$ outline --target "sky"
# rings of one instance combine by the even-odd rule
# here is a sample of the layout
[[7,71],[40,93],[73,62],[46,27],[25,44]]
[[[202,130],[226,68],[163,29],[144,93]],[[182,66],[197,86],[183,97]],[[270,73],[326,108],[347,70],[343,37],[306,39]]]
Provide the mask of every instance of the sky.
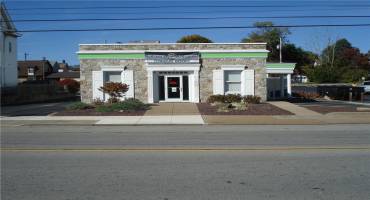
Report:
[[[16,28],[20,30],[53,29],[135,28],[163,27],[250,26],[259,21],[271,21],[277,25],[329,24],[370,24],[370,1],[360,0],[328,0],[324,1],[320,0],[315,1],[309,0],[287,0],[283,1],[271,0],[243,1],[214,1],[210,0],[186,1],[179,0],[167,1],[73,1],[32,1],[7,0],[5,3],[13,20],[34,19],[91,19],[114,18],[145,18],[218,17],[262,17],[257,19],[248,18],[208,19],[135,20],[127,21],[87,21],[37,22],[15,22]],[[163,43],[175,42],[184,35],[199,34],[209,38],[215,42],[238,42],[256,29],[239,28],[241,29],[184,30],[157,30],[145,31],[141,30],[127,31],[72,32],[24,32],[18,40],[18,60],[24,60],[24,54],[28,53],[27,60],[47,59],[60,61],[64,60],[72,65],[79,64],[77,53],[80,44],[95,43],[113,43],[120,42],[124,43],[137,40],[158,40]],[[288,38],[289,42],[293,43],[307,50],[318,52],[331,40],[346,38],[364,53],[370,51],[370,26],[365,27],[326,27],[304,28],[290,28],[291,33]],[[282,16],[319,16],[326,15],[369,16],[358,18],[307,18],[271,19],[263,17]]]

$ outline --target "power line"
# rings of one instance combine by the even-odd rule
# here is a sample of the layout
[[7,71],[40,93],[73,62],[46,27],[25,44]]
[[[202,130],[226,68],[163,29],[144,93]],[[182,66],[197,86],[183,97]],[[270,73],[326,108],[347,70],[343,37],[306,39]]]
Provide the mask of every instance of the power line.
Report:
[[[140,12],[67,12],[57,13],[53,12],[31,13],[13,13],[10,15],[15,16],[20,16],[27,15],[25,16],[34,15],[44,15],[42,16],[49,15],[110,15],[117,14],[122,15],[141,14],[139,15],[146,14],[198,14],[223,13],[227,12],[238,13],[254,13],[269,12],[267,13],[276,12],[299,12],[312,11],[312,10],[303,9],[297,10],[298,9],[291,10],[293,9],[287,10],[286,9],[280,10],[274,10],[268,9],[270,10],[215,10],[193,11],[167,11],[163,12],[159,11],[152,12],[148,11]],[[343,8],[315,9],[314,11],[339,11],[346,10],[344,11],[354,10],[358,11],[359,10],[366,10],[370,9],[370,7],[368,8],[361,7],[359,8]]]
[[[155,17],[133,18],[87,18],[65,19],[21,19],[13,20],[10,22],[64,22],[93,21],[140,21],[161,20],[203,20],[226,19],[287,19],[294,18],[292,19],[307,18],[369,18],[370,16],[370,15],[354,16],[356,15],[339,15],[335,16],[331,15],[321,15],[319,16],[251,16],[247,16],[243,17],[243,16],[220,17]],[[0,22],[9,22],[10,21],[6,21],[0,20]]]
[[223,26],[205,27],[163,27],[141,28],[104,28],[98,29],[100,28],[88,29],[43,29],[23,30],[19,30],[17,31],[21,33],[40,32],[86,32],[109,31],[143,31],[166,30],[199,30],[204,29],[202,30],[223,29],[242,29],[267,28],[302,28],[325,27],[370,27],[370,24],[312,24],[310,25],[284,25],[262,26],[257,27],[253,26],[227,26],[221,27]]
[[73,7],[40,7],[18,8],[11,8],[7,10],[75,10],[98,9],[149,9],[172,8],[265,8],[290,7],[294,8],[299,7],[344,7],[348,8],[349,7],[364,7],[369,6],[370,8],[370,4],[347,4],[349,5],[341,4],[327,4],[329,5],[321,4],[323,5],[317,4],[310,4],[295,5],[287,4],[289,5],[284,5],[278,4],[280,5],[172,5],[150,6],[95,6]]

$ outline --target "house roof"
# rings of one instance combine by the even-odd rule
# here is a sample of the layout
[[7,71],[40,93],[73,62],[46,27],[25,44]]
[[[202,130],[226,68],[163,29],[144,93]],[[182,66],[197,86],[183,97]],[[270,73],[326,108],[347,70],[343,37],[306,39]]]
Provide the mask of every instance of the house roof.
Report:
[[49,78],[80,78],[80,72],[56,72],[58,73],[53,73],[46,77]]
[[[18,76],[22,77],[23,76],[28,76],[28,68],[33,67],[35,68],[35,74],[38,76],[42,76],[42,73],[48,74],[52,73],[53,70],[51,64],[46,60],[29,60],[25,61],[18,61]],[[44,67],[44,70],[41,69]]]
[[16,28],[6,8],[4,3],[1,3],[0,6],[0,13],[2,21],[1,24],[1,30],[4,34],[13,36],[18,37],[20,36],[19,32],[18,34]]

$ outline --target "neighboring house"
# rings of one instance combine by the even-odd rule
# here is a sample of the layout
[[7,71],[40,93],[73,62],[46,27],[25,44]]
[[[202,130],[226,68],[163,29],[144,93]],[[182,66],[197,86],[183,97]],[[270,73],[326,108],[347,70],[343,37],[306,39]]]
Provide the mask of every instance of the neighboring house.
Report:
[[70,71],[69,66],[65,61],[64,59],[62,62],[63,63],[60,63],[56,61],[51,61],[49,60],[50,63],[53,69],[53,72],[65,72]]
[[205,102],[209,96],[219,94],[259,95],[264,102],[268,99],[288,97],[291,93],[291,75],[296,64],[291,63],[266,63],[267,54],[266,43],[176,43],[154,43],[150,44],[81,44],[78,54],[80,61],[81,79],[81,101],[86,102],[91,102],[95,99],[107,100],[107,97],[98,89],[106,82],[123,82],[130,86],[125,98],[136,98],[147,103],[162,102]]
[[292,78],[292,83],[307,83],[308,81],[308,77],[304,75],[293,75]]
[[12,22],[12,20],[9,15],[6,9],[5,4],[1,3],[0,6],[0,29],[1,27],[0,34],[0,87],[12,87],[17,85],[17,39],[20,35],[17,32],[16,28]]
[[51,65],[53,69],[53,72],[58,72],[59,67],[59,63],[57,61],[53,60],[49,60],[49,62]]
[[73,71],[70,71],[66,72],[59,72],[53,73],[47,76],[48,79],[58,80],[59,82],[59,80],[68,79],[73,79],[77,81],[80,81],[80,72]]
[[18,61],[18,81],[21,82],[28,80],[46,80],[46,77],[52,73],[53,72],[53,68],[48,60],[28,60],[26,61]]

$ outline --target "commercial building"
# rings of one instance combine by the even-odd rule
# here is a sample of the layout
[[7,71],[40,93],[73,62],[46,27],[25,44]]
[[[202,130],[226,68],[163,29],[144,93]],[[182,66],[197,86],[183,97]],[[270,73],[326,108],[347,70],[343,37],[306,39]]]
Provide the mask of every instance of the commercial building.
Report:
[[212,94],[235,94],[260,96],[263,101],[272,98],[282,98],[290,95],[291,91],[290,87],[291,77],[295,64],[291,63],[266,63],[267,56],[266,43],[137,43],[128,44],[81,44],[77,53],[80,61],[81,98],[83,102],[91,102],[95,99],[106,100],[107,96],[98,89],[106,82],[123,82],[130,86],[125,98],[136,98],[147,103],[164,102],[204,102]]

